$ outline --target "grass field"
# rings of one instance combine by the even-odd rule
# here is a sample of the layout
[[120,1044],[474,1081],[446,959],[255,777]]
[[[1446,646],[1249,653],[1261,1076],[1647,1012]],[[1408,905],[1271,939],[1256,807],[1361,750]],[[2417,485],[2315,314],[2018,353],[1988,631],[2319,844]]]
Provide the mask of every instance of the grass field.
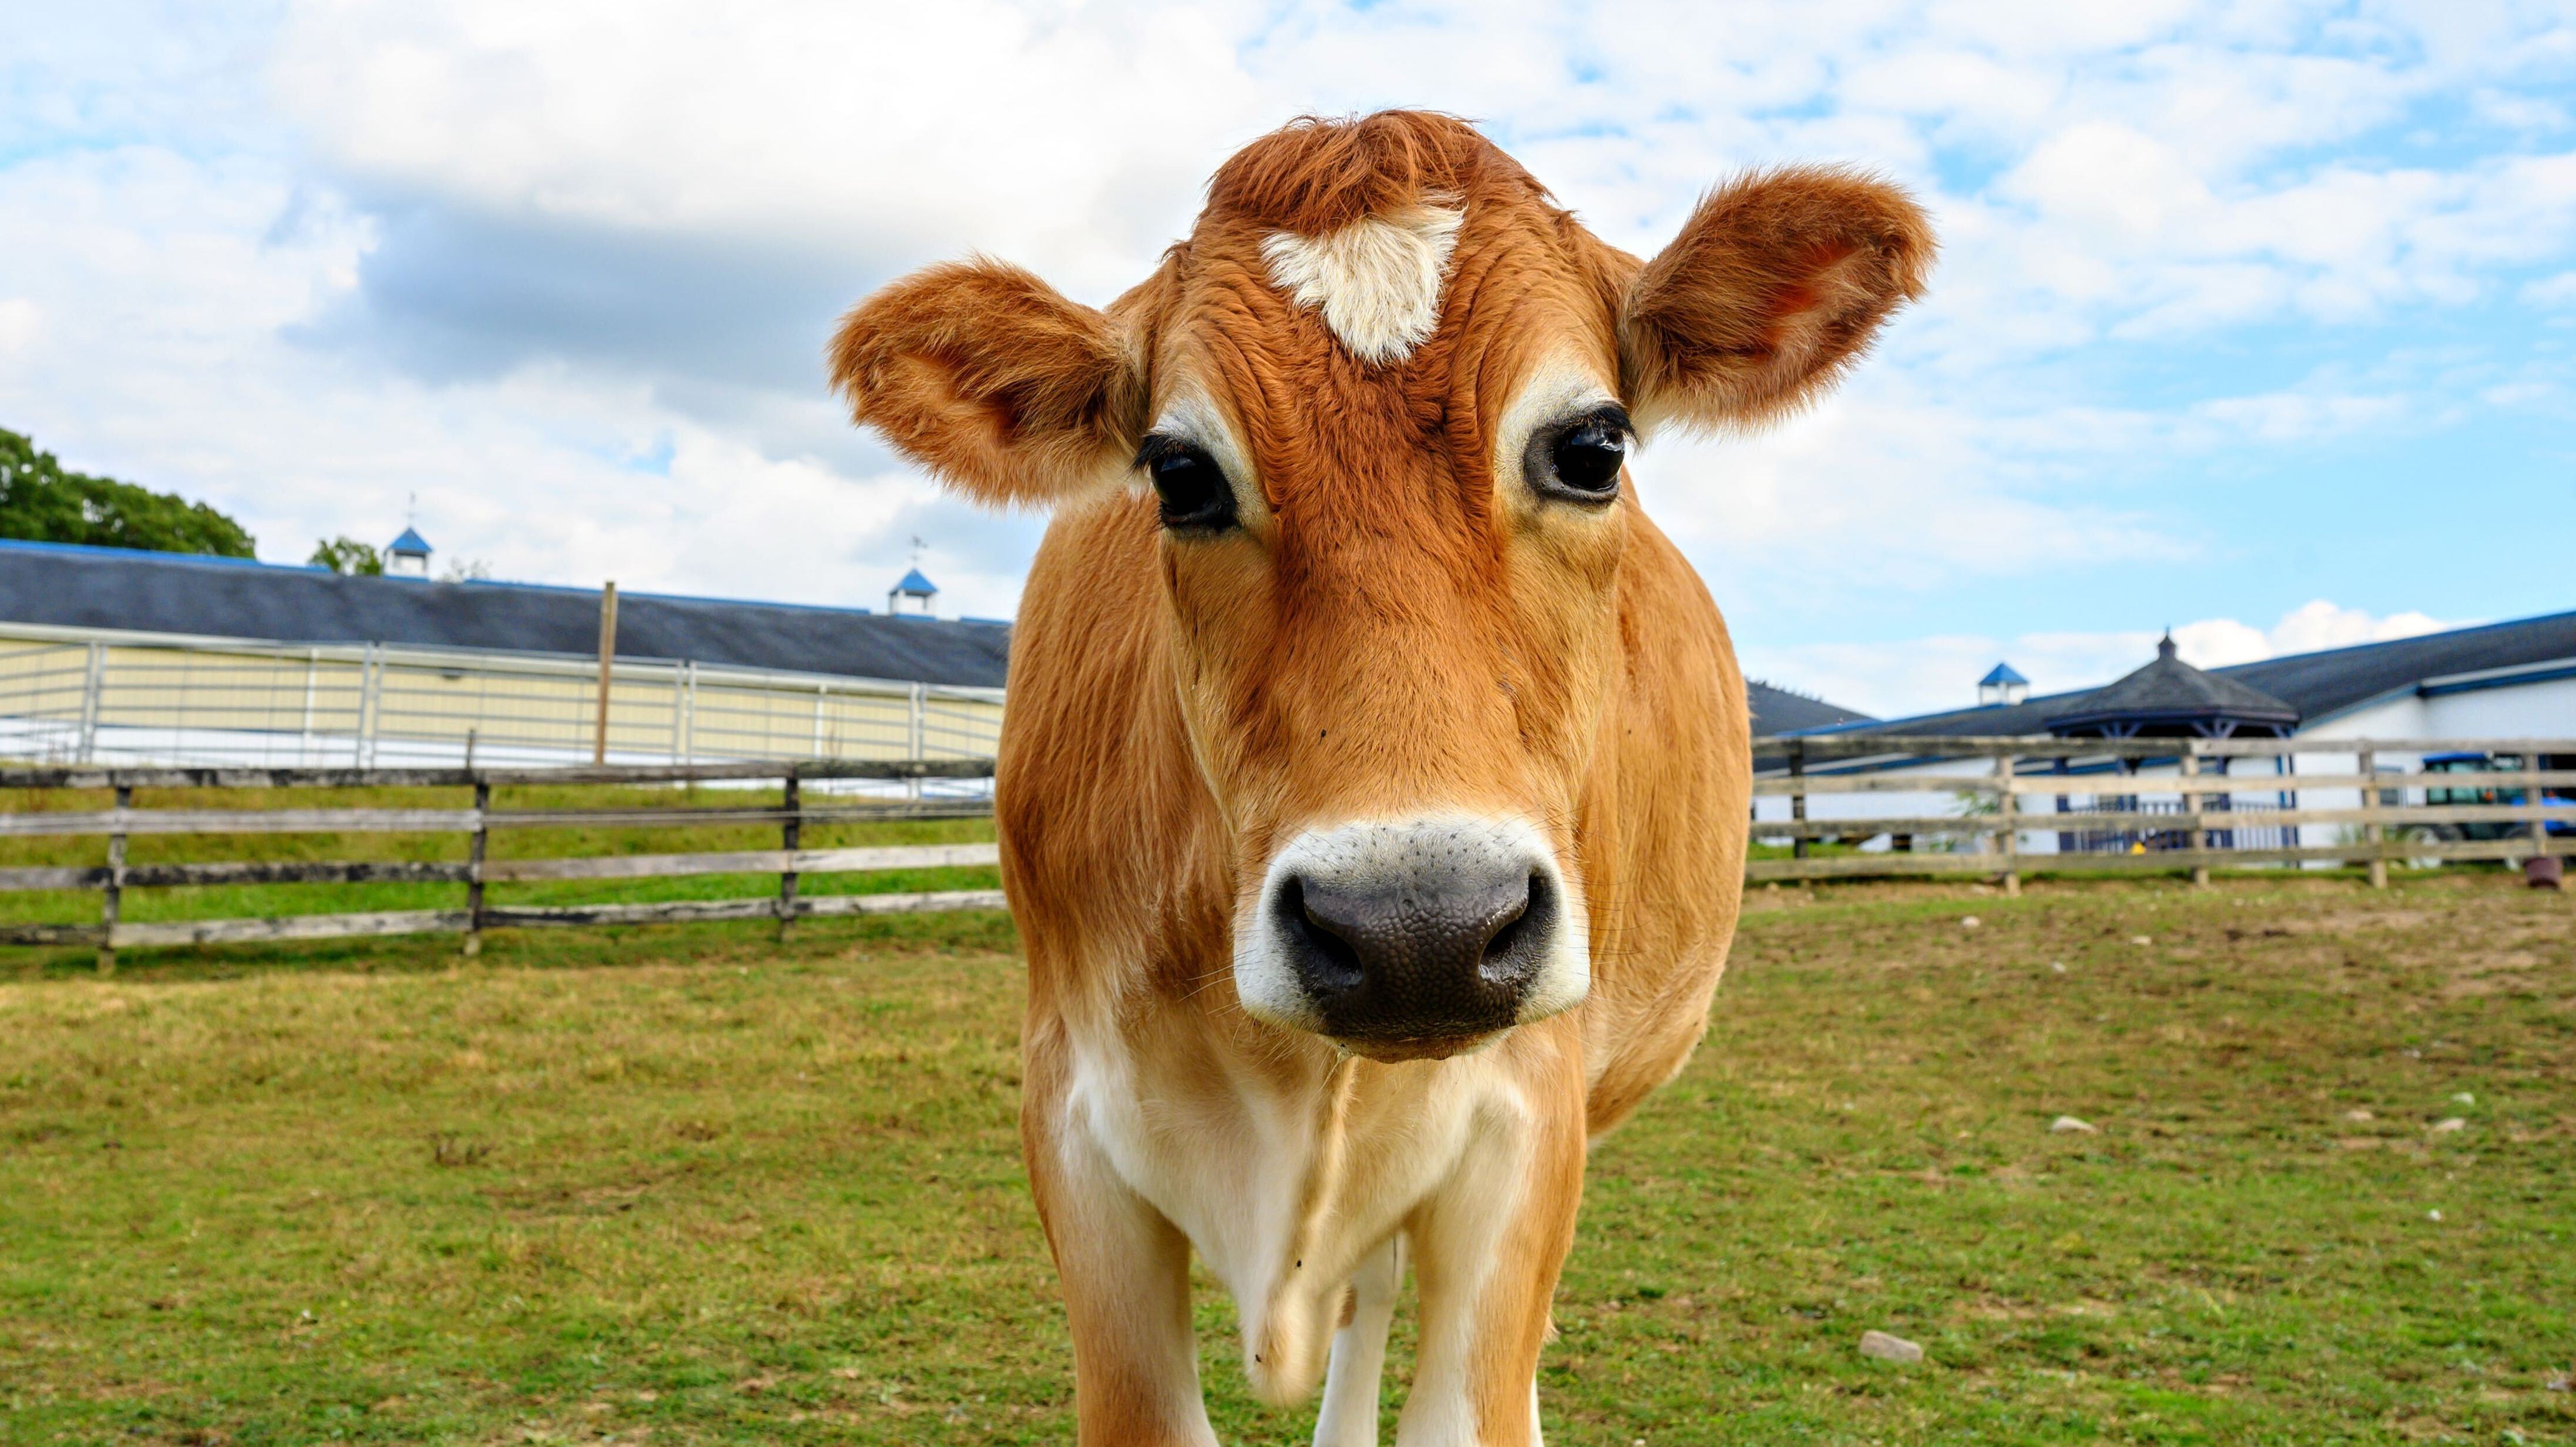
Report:
[[[1550,1440],[1562,1444],[2576,1442],[2576,901],[2459,871],[2374,894],[2345,879],[2035,885],[2018,901],[1937,885],[1758,891],[1706,1045],[1684,1077],[1599,1148],[1542,1382]],[[1039,1442],[1069,1435],[1066,1341],[1015,1152],[1017,965],[1002,917],[816,921],[782,949],[757,925],[496,934],[473,967],[441,939],[128,954],[117,979],[87,978],[70,955],[0,954],[0,1441],[16,1442]],[[1208,1395],[1227,1442],[1301,1442],[1311,1419],[1253,1406],[1231,1355],[1230,1306],[1201,1293]],[[1875,1326],[1923,1343],[1924,1364],[1862,1360],[1855,1339]],[[2061,1113],[2099,1129],[2052,1134]]]

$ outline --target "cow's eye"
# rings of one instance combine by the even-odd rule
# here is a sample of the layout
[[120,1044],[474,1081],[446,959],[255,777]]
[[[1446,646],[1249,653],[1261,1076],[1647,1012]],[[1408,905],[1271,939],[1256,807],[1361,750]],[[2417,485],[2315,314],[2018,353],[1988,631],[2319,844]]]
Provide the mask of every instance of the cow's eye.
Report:
[[1545,493],[1578,502],[1600,504],[1616,497],[1631,430],[1624,412],[1608,407],[1542,437],[1531,459],[1534,483]]
[[1159,497],[1161,525],[1176,532],[1209,532],[1229,527],[1237,520],[1233,490],[1221,468],[1201,449],[1176,439],[1153,437],[1146,440],[1137,460]]

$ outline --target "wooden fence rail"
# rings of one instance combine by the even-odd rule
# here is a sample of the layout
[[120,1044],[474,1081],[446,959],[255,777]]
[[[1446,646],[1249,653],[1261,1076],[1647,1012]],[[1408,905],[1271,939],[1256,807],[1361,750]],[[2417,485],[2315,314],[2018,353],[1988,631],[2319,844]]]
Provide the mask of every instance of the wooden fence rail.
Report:
[[[1833,736],[1763,741],[1756,763],[1754,836],[1792,841],[1793,858],[1752,860],[1746,874],[1753,881],[1905,876],[1997,878],[2012,892],[2025,874],[2045,872],[2185,872],[2204,883],[2211,868],[2339,863],[2368,865],[2373,885],[2384,885],[2392,862],[2525,859],[2576,855],[2576,769],[2541,765],[2576,758],[2576,739],[2387,740]],[[1813,802],[1825,798],[1960,796],[1961,813],[1818,817]],[[2447,755],[2513,756],[2523,767],[2475,772],[2383,771],[2381,757]],[[2131,852],[2029,848],[2025,835],[2132,835]],[[1884,838],[1892,847],[1836,857],[1811,854],[1812,841]],[[2220,848],[2213,836],[2244,831],[2283,832],[2289,841],[2277,847]],[[2514,796],[2509,803],[2421,802],[2426,791]],[[2288,795],[2280,806],[2220,807],[2210,801],[2245,795]],[[2349,792],[2355,802],[2304,807],[2294,797],[2304,791]],[[2280,773],[2238,774],[2217,771],[2245,760],[2271,760]],[[2302,826],[2335,826],[2347,835],[2327,844],[2305,842]],[[1911,844],[1923,839],[1974,842],[1974,850],[1914,851]],[[1760,800],[1786,798],[1787,819],[1760,818]],[[2332,761],[2333,772],[2295,773],[2301,757]],[[2172,796],[2172,808],[2137,809],[2140,796]],[[2062,813],[2033,807],[2029,800],[2053,796]],[[2184,847],[2149,847],[2147,837],[2187,841]],[[2465,825],[2498,837],[2457,838]],[[2131,801],[2125,807],[2101,807],[2105,798]]]
[[[102,902],[97,923],[0,926],[0,944],[95,946],[106,969],[120,947],[455,932],[473,954],[487,928],[774,919],[783,934],[798,918],[1003,907],[999,890],[813,896],[799,889],[807,875],[995,865],[994,844],[809,849],[801,846],[806,825],[986,809],[989,803],[834,802],[803,787],[824,780],[990,779],[991,760],[814,760],[774,763],[455,769],[448,768],[0,768],[0,790],[108,790],[116,803],[106,810],[0,812],[0,839],[104,835],[105,865],[0,868],[0,891],[97,890]],[[2242,866],[2364,862],[2381,884],[2392,861],[2521,859],[2576,854],[2576,769],[2539,767],[2554,756],[2576,757],[2576,740],[2107,740],[1829,736],[1764,743],[1755,786],[1755,837],[1793,840],[1797,857],[1749,862],[1751,881],[1903,876],[1997,878],[2014,891],[2024,875],[2050,871],[2191,872]],[[464,886],[464,908],[171,922],[124,921],[124,891],[139,888],[298,883],[432,883]],[[131,837],[284,832],[466,833],[466,861],[127,863]],[[492,860],[485,847],[494,829],[776,825],[778,849]],[[778,890],[769,897],[556,906],[490,905],[490,883],[668,878],[728,874],[776,874]],[[473,808],[136,808],[134,790],[354,788],[471,788]],[[780,804],[494,809],[491,790],[499,786],[751,783],[782,782]],[[1948,795],[1965,800],[1961,814],[1815,817],[1815,799]],[[2374,759],[2440,753],[2518,755],[2526,768],[2475,773],[2379,772]],[[2211,807],[2213,797],[2348,790],[2358,802],[2254,808]],[[2136,835],[2135,853],[2030,848],[2026,835]],[[1904,846],[1828,857],[1809,852],[1816,839],[1901,840]],[[2511,803],[2409,803],[2427,789],[2512,794]],[[2102,798],[2175,797],[2164,812],[2099,807]],[[2215,847],[2247,830],[2287,834],[2279,847]],[[2267,774],[2215,773],[2233,760],[2289,759]],[[2297,756],[2351,760],[2324,774],[2288,773]],[[2089,796],[2094,806],[2051,814],[2029,800]],[[1789,819],[1759,819],[1759,800],[1786,798]],[[2301,826],[2336,826],[2346,837],[2310,844]],[[1913,851],[1918,839],[1976,844],[1973,850]],[[2484,838],[2429,837],[2464,828],[2513,832]]]
[[[104,866],[0,868],[0,891],[97,890],[103,899],[96,924],[0,926],[0,944],[95,946],[102,969],[112,969],[119,947],[460,933],[470,955],[488,928],[774,919],[783,931],[799,918],[1003,908],[999,889],[800,896],[803,875],[996,865],[993,843],[801,849],[802,829],[810,824],[989,812],[989,801],[812,803],[802,786],[812,780],[990,779],[991,760],[890,761],[810,760],[790,763],[568,767],[559,769],[93,768],[0,769],[0,790],[112,790],[116,806],[108,810],[0,812],[0,839],[106,835],[109,855]],[[125,889],[207,885],[383,882],[464,884],[465,908],[135,923],[120,918]],[[470,856],[463,862],[377,861],[126,863],[126,841],[135,836],[345,832],[468,834]],[[491,860],[485,842],[494,829],[778,825],[779,849]],[[772,897],[552,906],[489,905],[484,898],[488,883],[774,873],[781,883]],[[133,806],[133,790],[211,788],[307,789],[354,787],[464,787],[473,789],[473,808],[150,809]],[[755,783],[781,780],[785,799],[779,806],[493,809],[494,786]]]

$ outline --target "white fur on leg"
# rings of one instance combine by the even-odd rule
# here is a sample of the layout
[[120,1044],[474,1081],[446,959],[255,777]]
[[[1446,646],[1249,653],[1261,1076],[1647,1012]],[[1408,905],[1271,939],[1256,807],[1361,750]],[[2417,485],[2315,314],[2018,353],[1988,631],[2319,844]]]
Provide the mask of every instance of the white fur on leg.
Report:
[[1339,1329],[1333,1342],[1320,1411],[1313,1440],[1316,1447],[1375,1447],[1381,1377],[1387,1341],[1402,1280],[1401,1237],[1393,1237],[1368,1253],[1351,1278],[1355,1306],[1350,1324]]

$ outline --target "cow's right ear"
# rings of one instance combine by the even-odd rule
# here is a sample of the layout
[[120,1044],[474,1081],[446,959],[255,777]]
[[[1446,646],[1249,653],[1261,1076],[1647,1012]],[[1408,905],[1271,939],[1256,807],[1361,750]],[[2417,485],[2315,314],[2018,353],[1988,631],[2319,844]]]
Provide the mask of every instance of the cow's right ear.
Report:
[[1862,354],[1891,312],[1922,295],[1936,249],[1929,218],[1902,189],[1862,173],[1826,166],[1753,173],[1705,197],[1677,239],[1631,278],[1618,321],[1624,389],[1631,413],[1642,427],[1666,420],[1704,429],[1758,423],[1803,406],[1826,389]]
[[887,286],[845,315],[829,349],[832,382],[851,404],[852,417],[965,496],[988,505],[1046,505],[1124,476],[1141,433],[1144,388],[1109,316],[1068,300],[1025,270],[982,259],[933,267]]

